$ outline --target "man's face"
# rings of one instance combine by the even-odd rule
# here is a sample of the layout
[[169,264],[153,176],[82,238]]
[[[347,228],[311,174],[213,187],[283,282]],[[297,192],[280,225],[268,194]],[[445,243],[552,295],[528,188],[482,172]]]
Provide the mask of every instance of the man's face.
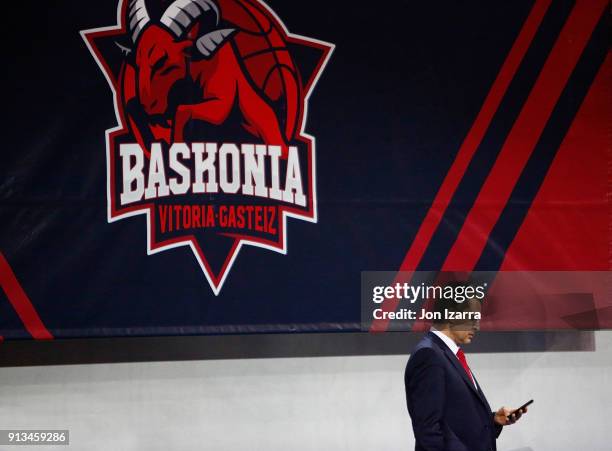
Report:
[[[464,320],[456,320],[449,324],[449,328],[453,339],[458,345],[465,344],[470,344],[479,329],[480,321],[475,319],[466,319]],[[468,309],[465,311],[472,312],[481,312],[481,303],[477,300],[468,300]]]

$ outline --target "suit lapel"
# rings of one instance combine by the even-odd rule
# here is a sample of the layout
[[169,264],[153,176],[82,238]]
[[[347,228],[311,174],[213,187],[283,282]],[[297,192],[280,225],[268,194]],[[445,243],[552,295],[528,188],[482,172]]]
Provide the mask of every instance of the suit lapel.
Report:
[[487,409],[487,411],[491,411],[490,405],[489,404],[483,392],[479,383],[476,379],[475,376],[474,378],[476,381],[478,389],[478,393],[482,401]]
[[488,409],[489,407],[485,397],[480,388],[480,384],[477,383],[478,389],[475,387],[474,383],[470,378],[456,356],[452,352],[446,344],[438,337],[434,334],[430,332],[432,339],[444,353],[447,358],[457,371],[460,375],[464,381],[473,392]]

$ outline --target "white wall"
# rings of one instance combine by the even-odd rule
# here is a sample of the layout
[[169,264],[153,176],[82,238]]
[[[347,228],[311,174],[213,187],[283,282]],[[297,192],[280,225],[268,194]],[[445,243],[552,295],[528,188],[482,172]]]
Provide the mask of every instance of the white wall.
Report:
[[[114,451],[129,450],[165,451],[210,450],[326,450],[413,450],[413,438],[404,400],[403,383],[404,356],[367,356],[143,363],[9,368],[0,368],[0,429],[71,429],[71,447],[31,447],[35,451],[58,449]],[[609,410],[612,405],[612,331],[595,333],[596,351],[467,355],[493,407],[506,403],[516,405],[533,397],[536,401],[528,415],[519,423],[506,429],[498,442],[500,450],[567,451],[581,450],[600,451],[612,449],[606,434],[610,428]]]

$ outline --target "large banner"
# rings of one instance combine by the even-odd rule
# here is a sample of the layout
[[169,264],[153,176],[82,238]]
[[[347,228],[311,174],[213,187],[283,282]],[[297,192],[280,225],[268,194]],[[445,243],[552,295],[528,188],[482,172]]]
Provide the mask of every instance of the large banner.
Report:
[[[422,272],[437,272],[427,283],[439,280],[439,272],[486,273],[486,286],[499,288],[485,297],[486,329],[612,328],[611,250],[612,62],[609,45],[610,18],[608,0],[384,2],[221,0],[121,0],[42,2],[25,0],[6,22],[9,29],[4,45],[4,147],[0,161],[0,339],[229,333],[363,331],[389,331],[389,314],[401,309],[399,292],[391,291],[372,318],[363,286],[380,270],[388,287],[425,285]],[[410,322],[401,327],[420,331],[423,327]]]

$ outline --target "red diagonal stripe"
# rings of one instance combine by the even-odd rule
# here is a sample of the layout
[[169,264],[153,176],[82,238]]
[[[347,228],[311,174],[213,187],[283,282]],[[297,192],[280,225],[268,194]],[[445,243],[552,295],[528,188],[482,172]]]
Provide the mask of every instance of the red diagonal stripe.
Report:
[[[472,126],[464,140],[451,167],[448,172],[408,251],[400,267],[400,271],[409,271],[397,282],[403,282],[411,279],[411,272],[416,269],[436,230],[454,194],[489,126],[537,31],[550,5],[551,0],[537,0],[530,12],[502,66]],[[381,303],[381,309],[388,312],[397,310],[398,300],[391,299]],[[388,326],[388,320],[374,320],[370,331],[385,331]]]
[[489,236],[508,200],[516,183],[535,147],[564,88],[605,8],[608,4],[608,0],[578,0],[564,26],[527,100],[505,142],[499,155],[463,225],[456,240],[441,270],[450,271],[470,270],[474,268],[485,246]]
[[45,327],[31,302],[21,286],[9,264],[1,252],[0,254],[0,285],[3,289],[6,295],[28,332],[36,339],[44,340],[53,339],[52,335]]
[[419,263],[453,196],[489,126],[537,31],[552,0],[538,0],[532,9],[489,92],[471,128],[463,142],[454,161],[441,186],[403,261],[400,267],[400,271],[416,270]]
[[609,201],[609,193],[612,186],[612,172],[609,165],[612,147],[612,51],[608,50],[604,61],[569,129],[517,234],[506,252],[500,271],[612,271],[612,249],[609,245],[612,234],[612,205]]

